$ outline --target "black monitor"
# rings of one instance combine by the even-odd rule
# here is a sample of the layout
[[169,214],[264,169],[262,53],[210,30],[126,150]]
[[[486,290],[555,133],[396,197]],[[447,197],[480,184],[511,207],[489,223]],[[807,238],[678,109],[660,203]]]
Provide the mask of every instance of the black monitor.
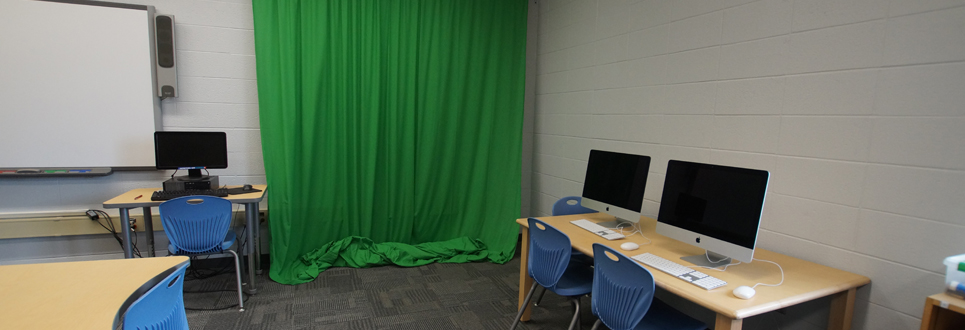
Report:
[[[711,258],[723,261],[728,257],[747,262],[751,262],[756,243],[769,177],[768,171],[671,160],[669,160],[657,221],[656,233],[705,249],[709,253],[715,253]],[[705,265],[708,257],[703,254],[697,256],[684,257],[684,260],[700,265]]]
[[189,132],[159,131],[154,134],[155,142],[156,169],[188,169],[188,179],[202,179],[201,169],[222,169],[228,167],[227,155],[226,136],[225,132]]
[[651,158],[647,156],[598,150],[591,150],[588,161],[581,201],[582,206],[617,217],[617,221],[601,223],[605,227],[615,228],[622,222],[628,222],[635,223],[639,222]]

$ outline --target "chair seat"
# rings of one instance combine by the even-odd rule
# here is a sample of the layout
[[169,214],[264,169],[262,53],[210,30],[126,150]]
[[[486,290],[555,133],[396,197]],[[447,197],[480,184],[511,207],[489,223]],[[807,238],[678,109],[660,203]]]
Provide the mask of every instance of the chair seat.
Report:
[[592,291],[593,269],[588,265],[578,261],[571,261],[555,287],[548,289],[559,295],[568,297],[577,296],[588,294]]
[[587,266],[591,266],[595,263],[593,257],[587,255],[575,249],[571,250],[571,263],[581,263]]
[[633,330],[702,330],[707,329],[707,325],[691,317],[666,304],[658,299],[654,298],[646,315]]
[[[177,248],[174,244],[169,244],[168,249],[170,254],[178,255],[207,254],[219,252],[216,248],[209,251],[200,252],[196,253],[183,252]],[[229,230],[226,234],[224,241],[221,245],[219,250],[228,250],[235,242],[237,238],[235,233]]]

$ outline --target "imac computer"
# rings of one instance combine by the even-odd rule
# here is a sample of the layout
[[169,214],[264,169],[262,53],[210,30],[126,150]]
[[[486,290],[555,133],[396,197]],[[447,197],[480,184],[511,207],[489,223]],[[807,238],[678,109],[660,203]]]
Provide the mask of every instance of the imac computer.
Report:
[[603,227],[616,228],[622,223],[635,223],[639,221],[650,164],[650,156],[628,154],[598,150],[591,150],[588,161],[581,201],[582,206],[617,217],[616,221],[600,223]]
[[165,181],[163,185],[165,191],[180,190],[198,190],[215,189],[219,188],[217,176],[202,175],[201,169],[222,169],[228,167],[226,140],[226,134],[222,132],[189,132],[159,131],[154,134],[155,142],[155,157],[157,169],[172,169],[176,170],[187,169],[189,175],[174,177]]
[[729,263],[731,258],[745,262],[752,261],[769,178],[768,171],[680,161],[669,160],[656,226],[656,233],[705,249],[707,254],[681,258],[699,266],[714,266]]

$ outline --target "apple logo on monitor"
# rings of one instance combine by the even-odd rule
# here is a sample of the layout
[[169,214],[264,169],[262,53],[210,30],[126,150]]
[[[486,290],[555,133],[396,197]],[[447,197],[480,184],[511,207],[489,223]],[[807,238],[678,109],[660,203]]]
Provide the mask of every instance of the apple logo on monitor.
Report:
[[700,237],[697,237],[696,239],[696,243],[700,243]]

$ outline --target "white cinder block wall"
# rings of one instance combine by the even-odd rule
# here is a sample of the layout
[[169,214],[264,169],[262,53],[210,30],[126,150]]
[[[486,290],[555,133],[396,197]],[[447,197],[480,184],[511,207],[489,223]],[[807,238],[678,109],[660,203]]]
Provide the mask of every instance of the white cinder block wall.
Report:
[[[945,257],[965,253],[965,114],[965,1],[957,0],[645,0],[546,0],[539,3],[536,116],[535,121],[532,210],[535,215],[548,215],[555,199],[580,194],[589,149],[595,148],[651,155],[653,160],[643,213],[656,218],[667,160],[678,159],[770,170],[772,178],[759,237],[760,247],[871,277],[873,283],[859,290],[854,321],[855,329],[917,329],[925,297],[942,290]],[[821,300],[746,320],[746,329],[823,329],[826,325],[828,300]]]
[[[155,6],[157,13],[174,15],[176,32],[179,97],[161,101],[164,130],[223,131],[227,133],[229,168],[210,171],[212,175],[218,175],[223,185],[266,184],[259,130],[252,9],[250,0],[112,0],[118,2]],[[149,171],[145,172],[116,172],[109,176],[93,178],[45,178],[0,180],[0,213],[12,213],[85,210],[90,208],[101,209],[104,201],[133,188],[158,186],[174,171]],[[115,241],[107,235],[0,240],[0,262],[12,260],[79,256],[95,254],[119,254],[121,250]],[[157,245],[162,249],[167,245],[162,236]],[[139,214],[139,209],[131,212]]]

